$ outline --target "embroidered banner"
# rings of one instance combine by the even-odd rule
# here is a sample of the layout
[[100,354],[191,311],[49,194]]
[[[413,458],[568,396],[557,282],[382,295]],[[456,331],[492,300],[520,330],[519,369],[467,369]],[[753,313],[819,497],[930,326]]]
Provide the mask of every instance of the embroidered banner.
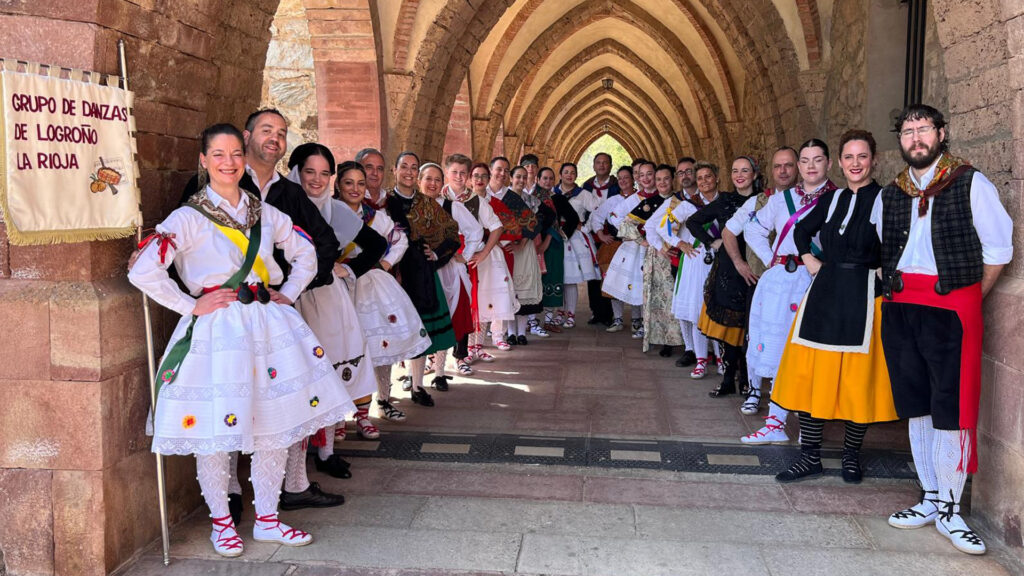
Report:
[[21,64],[5,59],[0,81],[2,98],[0,132],[3,149],[0,158],[0,203],[10,243],[20,245],[104,240],[134,235],[139,215],[139,199],[134,151],[133,94],[118,87],[118,77],[106,77],[107,85],[83,80],[100,78],[99,74],[74,70],[64,79],[60,68],[43,68],[52,75],[40,74],[38,64]]

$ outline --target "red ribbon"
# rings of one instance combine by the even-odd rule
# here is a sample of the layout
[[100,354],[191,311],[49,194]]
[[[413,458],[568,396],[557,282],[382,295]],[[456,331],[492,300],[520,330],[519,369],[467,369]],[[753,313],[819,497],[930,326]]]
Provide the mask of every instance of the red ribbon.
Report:
[[167,252],[170,247],[177,249],[176,243],[174,241],[175,234],[171,233],[163,233],[153,232],[145,238],[138,244],[138,248],[140,251],[144,249],[155,239],[159,245],[159,249],[160,263],[164,265]]

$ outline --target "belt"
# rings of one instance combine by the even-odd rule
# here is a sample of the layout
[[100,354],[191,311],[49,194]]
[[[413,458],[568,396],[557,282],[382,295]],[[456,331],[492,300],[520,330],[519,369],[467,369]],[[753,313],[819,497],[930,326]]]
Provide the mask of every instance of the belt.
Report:
[[[270,303],[270,293],[262,283],[254,284],[249,284],[243,283],[234,291],[238,297],[238,301],[244,304],[249,304],[255,301],[265,304]],[[221,286],[202,288],[203,295],[221,289]]]
[[777,255],[772,260],[770,267],[780,264],[784,265],[787,272],[791,273],[796,271],[798,266],[803,264],[803,263],[799,256],[793,255]]

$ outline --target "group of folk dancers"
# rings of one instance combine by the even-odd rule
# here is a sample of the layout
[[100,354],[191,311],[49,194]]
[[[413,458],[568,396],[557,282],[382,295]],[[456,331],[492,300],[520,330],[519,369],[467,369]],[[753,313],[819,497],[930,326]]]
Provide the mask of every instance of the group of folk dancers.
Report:
[[983,554],[986,546],[958,513],[967,474],[975,471],[982,329],[981,302],[1012,255],[1012,224],[991,181],[948,150],[944,117],[930,106],[904,109],[895,126],[906,168],[885,188],[874,182],[875,140],[869,132],[851,129],[840,138],[838,155],[846,187],[831,183],[829,146],[817,139],[775,151],[771,162],[772,186],[764,191],[757,161],[741,155],[731,165],[732,191],[721,191],[718,166],[684,157],[673,167],[640,160],[611,174],[611,157],[602,153],[594,159],[595,177],[578,186],[576,166],[566,162],[556,173],[528,154],[514,167],[502,156],[480,164],[456,153],[437,165],[404,151],[393,163],[394,189],[382,188],[387,164],[382,152],[368,148],[338,165],[328,147],[315,143],[300,144],[289,157],[287,176],[275,170],[285,153],[287,121],[276,109],[254,111],[242,131],[225,123],[204,130],[199,172],[186,188],[181,204],[142,242],[129,267],[129,281],[162,305],[182,315],[157,371],[158,398],[148,423],[155,453],[196,456],[198,480],[212,518],[211,542],[221,556],[239,556],[245,546],[236,528],[243,508],[236,455],[250,453],[255,515],[252,539],[301,547],[313,537],[280,521],[277,510],[337,506],[345,500],[307,479],[307,442],[315,446],[315,467],[333,477],[350,478],[350,465],[333,451],[349,420],[361,438],[380,437],[369,413],[375,391],[379,419],[401,423],[407,417],[391,399],[392,367],[403,365],[403,384],[416,405],[435,405],[423,382],[429,372],[433,390],[448,391],[448,369],[471,376],[473,363],[494,361],[484,343],[502,352],[575,326],[579,283],[587,284],[592,323],[612,332],[624,331],[628,306],[632,336],[667,357],[684,347],[677,364],[698,380],[715,368],[724,379],[709,393],[715,398],[743,392],[742,413],[755,415],[771,395],[766,425],[740,440],[747,444],[786,443],[789,412],[799,414],[801,457],[775,478],[785,483],[820,475],[824,422],[845,421],[841,477],[848,482],[861,482],[859,452],[868,424],[906,418],[922,495],[918,503],[888,518],[897,529],[935,525],[960,551]]

